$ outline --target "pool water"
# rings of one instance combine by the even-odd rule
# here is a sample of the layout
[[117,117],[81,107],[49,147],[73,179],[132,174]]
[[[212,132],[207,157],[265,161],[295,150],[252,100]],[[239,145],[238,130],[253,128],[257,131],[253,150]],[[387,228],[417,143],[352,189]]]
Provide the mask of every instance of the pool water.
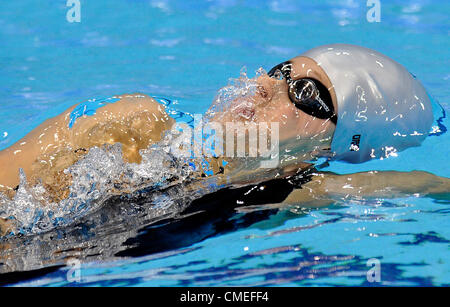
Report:
[[[211,0],[207,1],[135,0],[81,1],[81,23],[67,23],[65,1],[3,1],[0,5],[0,150],[9,147],[42,122],[75,104],[96,97],[108,97],[118,94],[139,92],[168,98],[181,110],[192,113],[205,113],[219,88],[225,85],[230,77],[237,77],[243,65],[250,74],[262,66],[266,70],[313,47],[337,42],[361,45],[378,50],[404,65],[421,80],[431,95],[440,102],[446,112],[450,112],[450,39],[450,3],[436,0],[381,1],[381,23],[368,23],[366,1]],[[210,212],[206,220],[190,219],[158,224],[142,215],[105,229],[95,228],[88,217],[72,229],[41,234],[0,246],[3,254],[8,253],[15,263],[13,272],[0,276],[1,284],[33,285],[110,286],[238,286],[351,285],[450,286],[450,194],[437,199],[417,196],[408,198],[343,200],[328,208],[302,210],[301,204],[284,210],[236,211],[232,208],[220,208],[216,214]],[[449,178],[450,135],[442,128],[442,133],[428,137],[421,147],[408,149],[395,157],[356,165],[334,162],[324,169],[344,174],[370,170],[425,171]],[[76,259],[76,251],[84,250],[80,280],[67,279],[72,267],[63,265],[67,259],[57,256],[69,250]],[[377,259],[381,265],[381,282],[369,283],[367,276],[370,260]],[[128,212],[127,204],[121,203],[112,209],[90,218],[106,218]],[[449,118],[441,117],[442,126],[450,127]],[[214,202],[205,199],[200,207]]]

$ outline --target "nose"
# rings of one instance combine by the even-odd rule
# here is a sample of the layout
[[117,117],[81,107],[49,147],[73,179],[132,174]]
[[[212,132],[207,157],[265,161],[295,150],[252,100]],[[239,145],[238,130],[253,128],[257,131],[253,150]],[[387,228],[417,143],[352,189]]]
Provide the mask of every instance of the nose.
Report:
[[[257,78],[257,86],[256,91],[255,98],[258,102],[258,100],[262,103],[266,103],[270,101],[273,97],[274,93],[274,86],[276,82],[276,80],[272,78],[271,78],[267,75],[263,75]],[[259,104],[261,103],[256,103]]]

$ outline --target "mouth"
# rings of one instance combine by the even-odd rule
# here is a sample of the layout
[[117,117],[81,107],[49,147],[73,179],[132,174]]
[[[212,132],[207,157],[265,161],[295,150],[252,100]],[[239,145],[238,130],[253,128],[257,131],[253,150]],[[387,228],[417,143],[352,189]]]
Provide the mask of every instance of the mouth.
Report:
[[247,122],[257,121],[257,109],[271,100],[270,90],[258,80],[262,77],[267,77],[266,73],[261,67],[256,73],[255,78],[248,78],[248,77],[245,71],[241,71],[239,78],[229,80],[229,84],[219,90],[211,106],[205,115],[206,120],[212,121],[211,120]]
[[240,102],[239,101],[237,105],[231,109],[231,114],[235,120],[240,121],[253,121],[255,118],[256,111],[255,110],[255,103],[252,101],[248,100],[244,100]]

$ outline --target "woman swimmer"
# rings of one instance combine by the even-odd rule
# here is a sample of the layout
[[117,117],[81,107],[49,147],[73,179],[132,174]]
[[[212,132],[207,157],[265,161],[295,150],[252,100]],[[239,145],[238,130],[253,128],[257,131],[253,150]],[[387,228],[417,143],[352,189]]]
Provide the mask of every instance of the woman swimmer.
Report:
[[[310,203],[321,205],[316,201],[342,196],[390,197],[413,193],[431,194],[448,193],[450,186],[450,180],[422,172],[403,173],[399,172],[369,172],[342,176],[314,171],[312,165],[304,162],[321,156],[353,163],[360,163],[376,158],[384,158],[393,152],[420,145],[428,134],[433,121],[431,102],[423,86],[404,67],[378,52],[357,46],[336,44],[316,48],[288,61],[275,66],[269,73],[259,76],[256,81],[256,91],[251,95],[233,98],[230,103],[223,105],[216,101],[205,117],[208,121],[225,125],[231,122],[246,125],[263,122],[279,124],[279,139],[280,153],[290,153],[288,158],[280,156],[280,164],[273,170],[258,170],[253,163],[240,163],[237,158],[224,166],[215,159],[214,174],[225,177],[233,184],[246,184],[271,180],[272,176],[287,177],[296,174],[307,174],[302,182],[303,189],[296,189],[286,198],[285,203]],[[114,97],[100,101],[92,101],[74,106],[58,116],[46,121],[17,143],[0,153],[0,192],[12,198],[19,183],[19,169],[26,174],[29,185],[42,184],[46,189],[50,201],[58,202],[68,196],[72,178],[65,170],[85,156],[91,148],[118,143],[122,144],[123,160],[130,163],[141,163],[140,151],[162,140],[166,131],[174,128],[175,120],[168,115],[164,107],[149,96],[137,94]],[[205,176],[205,172],[199,170],[199,178]]]

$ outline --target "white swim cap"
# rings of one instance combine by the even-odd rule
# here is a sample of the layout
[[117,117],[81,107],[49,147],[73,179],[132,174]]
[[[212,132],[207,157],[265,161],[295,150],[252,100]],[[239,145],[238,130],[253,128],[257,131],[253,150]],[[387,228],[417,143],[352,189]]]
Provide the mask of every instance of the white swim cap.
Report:
[[327,74],[335,90],[338,108],[337,112],[338,120],[332,142],[331,149],[335,154],[334,159],[355,163],[360,163],[375,158],[383,158],[409,147],[420,145],[429,133],[433,120],[433,114],[430,99],[421,83],[401,65],[393,60],[373,50],[357,46],[341,44],[335,44],[315,48],[301,55],[314,60]]

